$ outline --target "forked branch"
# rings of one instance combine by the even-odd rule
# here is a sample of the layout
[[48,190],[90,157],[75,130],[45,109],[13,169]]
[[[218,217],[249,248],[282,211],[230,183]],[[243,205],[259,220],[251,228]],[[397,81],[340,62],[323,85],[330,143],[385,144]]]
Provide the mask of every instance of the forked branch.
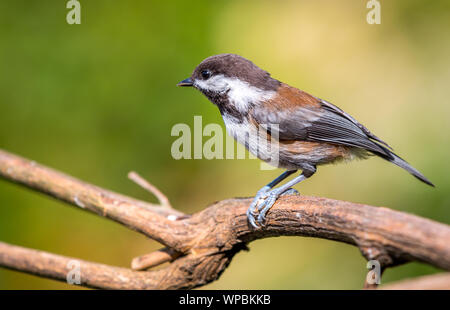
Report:
[[[141,269],[171,260],[167,267],[154,271],[136,271],[79,260],[83,271],[81,281],[83,285],[96,288],[165,289],[194,288],[216,280],[226,268],[235,254],[246,247],[248,243],[258,239],[277,236],[305,236],[323,238],[343,242],[357,246],[366,259],[379,261],[383,269],[410,261],[420,261],[450,271],[450,226],[390,209],[308,196],[283,196],[268,213],[265,228],[255,230],[248,223],[245,213],[251,199],[231,199],[218,202],[195,214],[188,215],[170,208],[147,203],[94,186],[12,154],[0,150],[0,175],[5,179],[44,193],[83,209],[111,219],[139,232],[164,245],[165,249],[144,256],[134,261],[134,269]],[[0,242],[0,266],[41,276],[65,281],[69,269],[67,265],[71,258],[6,244]]]

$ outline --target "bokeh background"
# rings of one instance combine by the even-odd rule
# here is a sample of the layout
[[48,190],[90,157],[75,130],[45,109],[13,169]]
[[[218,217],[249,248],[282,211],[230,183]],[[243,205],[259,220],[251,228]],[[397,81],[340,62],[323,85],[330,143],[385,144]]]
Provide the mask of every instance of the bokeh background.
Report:
[[[282,171],[260,171],[258,160],[174,160],[169,152],[175,138],[170,135],[171,127],[178,123],[193,124],[193,115],[203,115],[203,124],[214,123],[223,124],[217,109],[195,90],[175,87],[176,83],[187,76],[201,60],[212,54],[231,52],[247,57],[279,79],[338,105],[361,121],[437,185],[434,189],[421,183],[399,168],[377,158],[336,166],[321,167],[313,178],[297,187],[303,194],[327,197],[387,207],[450,223],[450,163],[449,159],[450,117],[450,1],[381,1],[381,25],[368,25],[366,1],[132,1],[80,0],[82,7],[82,25],[67,25],[65,1],[2,0],[0,5],[0,148],[35,160],[89,182],[142,199],[154,201],[152,197],[127,179],[128,170],[136,170],[167,194],[173,205],[186,212],[197,212],[214,201],[237,196],[250,196]],[[129,266],[131,258],[158,249],[160,245],[115,223],[71,207],[0,179],[0,241],[118,266]],[[360,289],[366,274],[365,261],[355,247],[325,240],[283,236],[250,243],[250,251],[238,254],[219,280],[203,288],[211,289]],[[0,268],[0,289],[72,289],[77,287]],[[424,264],[411,263],[385,271],[383,283],[440,271]]]

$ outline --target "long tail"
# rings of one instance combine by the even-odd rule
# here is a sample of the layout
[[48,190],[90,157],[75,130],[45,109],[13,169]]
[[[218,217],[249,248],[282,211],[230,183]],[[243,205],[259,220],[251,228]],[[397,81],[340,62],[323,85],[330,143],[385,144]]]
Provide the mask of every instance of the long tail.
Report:
[[422,174],[416,169],[409,164],[404,160],[394,153],[385,147],[379,144],[372,141],[375,144],[382,149],[382,153],[377,151],[373,153],[394,164],[404,169],[421,181],[431,186],[435,187],[433,183],[432,183]]
[[433,183],[432,183],[422,174],[416,169],[409,164],[404,160],[395,154],[391,152],[390,152],[393,158],[394,159],[387,159],[387,160],[404,169],[421,181],[431,186],[435,187]]

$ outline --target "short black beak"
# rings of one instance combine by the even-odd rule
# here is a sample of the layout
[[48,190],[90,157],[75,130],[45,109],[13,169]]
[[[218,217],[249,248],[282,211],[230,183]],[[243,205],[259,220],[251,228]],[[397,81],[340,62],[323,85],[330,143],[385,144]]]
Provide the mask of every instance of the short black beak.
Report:
[[178,83],[177,86],[184,86],[188,87],[189,86],[193,86],[193,82],[191,78],[186,78],[188,79],[185,79]]

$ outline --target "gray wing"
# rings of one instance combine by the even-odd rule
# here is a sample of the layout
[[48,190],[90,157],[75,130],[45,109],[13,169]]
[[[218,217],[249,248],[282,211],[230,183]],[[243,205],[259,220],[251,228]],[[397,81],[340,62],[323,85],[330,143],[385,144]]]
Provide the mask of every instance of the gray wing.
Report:
[[385,142],[373,134],[364,126],[357,121],[351,116],[336,106],[324,100],[320,100],[320,102],[326,110],[327,109],[328,109],[346,118],[356,125],[370,138],[380,143],[381,143],[387,147],[392,150],[392,147],[391,147]]
[[[268,130],[272,134],[277,130],[278,140],[295,140],[317,142],[323,142],[360,148],[370,151],[385,158],[391,158],[390,151],[385,147],[377,143],[378,142],[388,145],[371,133],[362,125],[349,115],[330,103],[324,101],[320,101],[321,107],[317,108],[308,106],[299,106],[288,112],[281,109],[277,110],[272,107],[269,109],[262,107],[257,107],[252,111],[252,115],[256,121]],[[276,124],[271,126],[268,124]]]

